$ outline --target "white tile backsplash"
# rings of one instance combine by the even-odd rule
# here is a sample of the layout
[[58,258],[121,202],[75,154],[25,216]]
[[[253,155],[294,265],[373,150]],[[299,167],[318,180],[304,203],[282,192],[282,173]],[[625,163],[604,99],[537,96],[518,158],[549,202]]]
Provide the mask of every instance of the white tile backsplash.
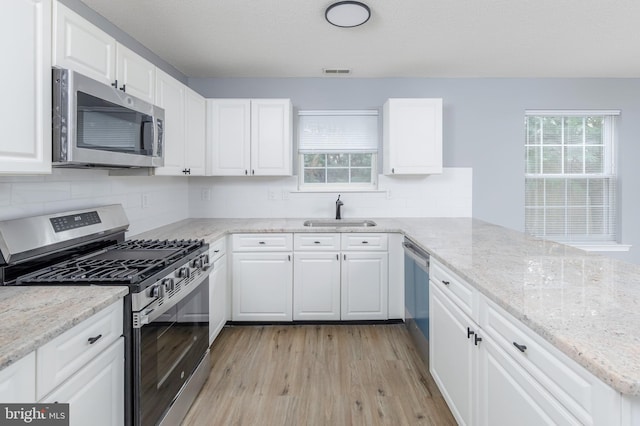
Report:
[[[189,178],[179,177],[151,176],[110,176],[106,170],[63,169],[54,169],[52,175],[40,176],[0,176],[0,220],[10,219],[110,204],[122,204],[130,223],[128,236],[136,234],[189,217]],[[143,193],[147,198],[147,205],[143,208],[142,201]]]
[[[241,218],[264,217],[332,217],[335,213],[335,202],[338,192],[320,193],[297,192],[297,176],[277,178],[242,177],[234,178],[208,177],[190,177],[190,213],[192,217],[236,217]],[[445,168],[442,175],[390,177],[379,175],[379,192],[343,192],[341,198],[345,203],[342,209],[344,217],[472,217],[472,168]],[[204,199],[207,192],[211,194],[210,200]]]
[[[140,176],[110,176],[106,170],[55,169],[50,176],[0,176],[0,220],[85,208],[108,204],[122,204],[130,221],[129,236],[190,217],[230,218],[273,217],[296,217],[327,218],[335,215],[335,202],[338,192],[319,193],[297,192],[297,177],[243,178]],[[470,217],[472,213],[472,168],[445,168],[442,175],[402,177],[379,176],[379,191],[366,193],[358,192],[343,192],[341,198],[345,203],[342,209],[343,217]]]

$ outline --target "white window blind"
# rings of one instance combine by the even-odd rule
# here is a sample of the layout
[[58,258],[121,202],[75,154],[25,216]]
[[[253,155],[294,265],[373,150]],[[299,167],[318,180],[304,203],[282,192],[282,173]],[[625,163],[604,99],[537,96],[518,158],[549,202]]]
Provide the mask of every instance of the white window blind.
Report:
[[299,143],[298,148],[300,153],[341,152],[376,152],[378,147],[378,112],[374,110],[352,111],[300,111],[298,124],[299,128]]
[[564,242],[588,243],[593,242],[616,242],[617,237],[616,190],[617,185],[614,150],[614,119],[620,111],[527,111],[525,119],[526,134],[525,147],[525,229],[530,234]]

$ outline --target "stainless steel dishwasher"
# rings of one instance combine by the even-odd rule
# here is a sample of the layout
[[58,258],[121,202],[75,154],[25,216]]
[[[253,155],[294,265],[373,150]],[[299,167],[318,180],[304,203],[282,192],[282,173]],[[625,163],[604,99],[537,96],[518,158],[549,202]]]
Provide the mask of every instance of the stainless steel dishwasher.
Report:
[[424,362],[428,367],[429,355],[429,261],[430,257],[428,253],[422,249],[413,241],[405,237],[403,244],[404,251],[405,291],[405,323],[420,355]]

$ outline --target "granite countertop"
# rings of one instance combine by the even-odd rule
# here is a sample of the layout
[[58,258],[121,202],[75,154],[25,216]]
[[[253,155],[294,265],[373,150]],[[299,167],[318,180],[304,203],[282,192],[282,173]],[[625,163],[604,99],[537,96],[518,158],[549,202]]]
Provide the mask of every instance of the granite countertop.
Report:
[[402,232],[492,300],[571,358],[622,394],[640,396],[640,270],[638,266],[552,242],[535,239],[518,232],[475,219],[465,218],[374,218],[378,225],[374,227],[350,228],[320,227],[303,227],[303,219],[189,219],[134,236],[138,238],[201,238],[211,243],[228,233],[263,232]]
[[124,286],[113,287],[101,286],[83,286],[80,292],[76,286],[6,286],[0,288],[0,370],[8,366],[94,314],[125,296],[128,292],[128,287]]

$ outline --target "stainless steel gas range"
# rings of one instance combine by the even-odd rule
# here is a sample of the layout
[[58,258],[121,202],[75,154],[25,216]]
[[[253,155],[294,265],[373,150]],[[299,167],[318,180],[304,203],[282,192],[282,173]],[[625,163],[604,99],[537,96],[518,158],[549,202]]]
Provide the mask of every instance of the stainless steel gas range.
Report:
[[101,207],[0,222],[0,284],[5,285],[126,285],[130,290],[124,301],[125,373],[125,415],[123,421],[125,425],[172,425],[179,424],[208,376],[209,368],[208,334],[209,322],[208,278],[209,270],[208,245],[201,240],[124,240],[124,233],[129,224],[121,205],[110,205]]

